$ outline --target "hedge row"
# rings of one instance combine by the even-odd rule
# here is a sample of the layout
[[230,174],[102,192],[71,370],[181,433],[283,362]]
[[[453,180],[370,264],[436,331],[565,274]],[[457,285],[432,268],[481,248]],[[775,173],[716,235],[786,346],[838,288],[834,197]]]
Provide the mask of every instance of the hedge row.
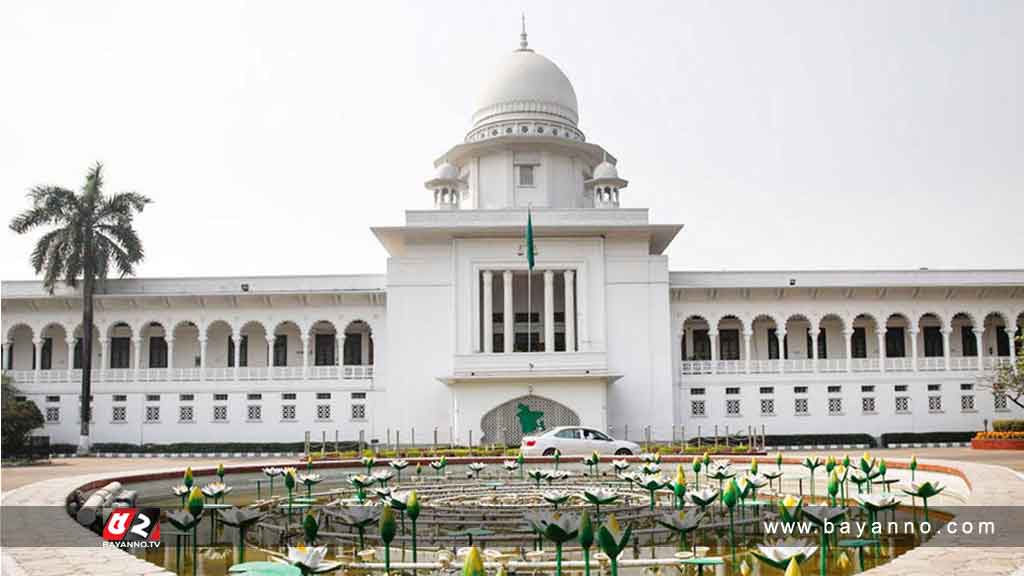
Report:
[[1024,432],[1024,420],[1015,419],[1013,420],[993,420],[992,425],[993,431],[998,432]]
[[882,435],[882,446],[889,446],[896,444],[931,443],[947,443],[951,442],[960,443],[965,443],[970,441],[976,433],[976,431],[953,431],[951,432],[904,433],[888,433]]

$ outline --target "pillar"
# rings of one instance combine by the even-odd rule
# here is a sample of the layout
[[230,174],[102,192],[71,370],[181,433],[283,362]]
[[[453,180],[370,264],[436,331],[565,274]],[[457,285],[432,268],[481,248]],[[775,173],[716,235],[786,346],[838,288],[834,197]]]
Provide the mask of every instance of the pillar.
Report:
[[41,367],[41,353],[44,340],[40,337],[32,340],[34,347],[33,351],[34,357],[34,378],[38,380]]
[[810,356],[813,360],[812,367],[813,372],[818,372],[818,361],[819,357],[818,350],[818,338],[821,331],[808,327],[808,334],[810,338],[811,353]]
[[511,270],[505,270],[502,277],[503,287],[503,347],[504,353],[509,353],[513,352],[514,342],[514,311],[513,288],[513,274]]
[[173,377],[173,372],[174,364],[173,360],[174,354],[174,337],[167,338],[165,337],[167,345],[167,379],[172,381]]
[[744,361],[744,369],[745,373],[749,374],[751,370],[751,340],[753,335],[753,331],[743,331],[744,343],[743,355]]
[[482,314],[483,334],[483,340],[481,349],[486,353],[493,353],[493,275],[491,271],[486,270],[482,272],[483,279],[483,310]]
[[846,359],[846,372],[852,372],[852,338],[854,334],[853,328],[843,331],[845,343]]
[[205,378],[206,359],[207,353],[207,338],[203,337],[199,339],[200,363],[200,367],[199,380],[204,382]]
[[343,360],[342,356],[344,349],[344,345],[345,337],[343,332],[339,333],[336,332],[335,345],[336,345],[335,360],[335,365],[339,366],[343,366]]
[[102,355],[99,364],[102,371],[110,368],[110,341],[109,337],[104,337],[100,339]]
[[142,359],[141,355],[142,351],[142,336],[133,337],[132,343],[134,348],[134,367],[136,376],[138,377],[142,368]]
[[952,332],[952,328],[943,328],[941,331],[943,338],[943,345],[944,367],[947,371],[951,370],[950,351],[950,336]]
[[778,342],[779,370],[780,373],[785,373],[786,345],[786,332],[784,328],[777,329],[776,333]]
[[[67,370],[69,377],[70,382],[70,374],[74,368],[75,342],[74,336],[66,338],[67,350]],[[5,343],[4,352],[4,360],[6,363],[6,345]]]
[[545,352],[554,352],[554,303],[553,284],[554,274],[552,270],[545,270],[543,275],[544,279],[544,338],[545,336],[544,349]]
[[1016,325],[1003,326],[1003,330],[1008,334],[1009,348],[1009,357],[1011,368],[1016,372]]
[[918,371],[918,337],[919,331],[916,327],[912,327],[910,331],[911,338],[912,370],[914,372]]
[[719,334],[717,330],[713,331],[709,330],[708,336],[709,335],[711,358],[711,373],[713,374],[717,372],[718,355],[718,338]]
[[879,327],[876,331],[878,350],[878,356],[880,368],[878,369],[882,372],[886,372],[885,359],[886,359],[885,352],[885,338],[886,332],[885,327]]
[[12,369],[8,364],[8,356],[11,345],[11,342],[4,341],[2,345],[2,363],[2,367],[4,371]]
[[973,331],[976,341],[977,355],[977,369],[980,373],[984,371],[984,361],[983,363],[984,355],[983,341],[984,329],[982,328],[974,328]]
[[[275,338],[273,334],[266,336],[267,348],[267,361],[268,375],[272,371],[273,363],[273,354]],[[238,347],[236,343],[236,367],[239,360],[239,354],[237,353]]]
[[571,352],[575,351],[576,347],[575,322],[575,309],[574,270],[566,270],[564,273],[564,305],[565,345],[566,351]]
[[310,339],[308,333],[303,332],[301,336],[302,349],[302,376],[304,380],[307,376],[309,363],[308,361],[309,357],[309,345]]

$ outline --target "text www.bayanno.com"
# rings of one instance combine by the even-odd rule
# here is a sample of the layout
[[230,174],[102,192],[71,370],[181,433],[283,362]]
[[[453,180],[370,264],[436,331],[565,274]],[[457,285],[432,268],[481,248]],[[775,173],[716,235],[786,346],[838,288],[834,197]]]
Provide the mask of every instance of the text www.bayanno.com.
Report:
[[[825,522],[824,528],[825,534],[863,538],[867,536],[896,535],[904,534],[911,535],[936,535],[940,534],[961,535],[994,535],[996,531],[995,522],[989,521],[946,522],[936,530],[929,522],[897,521],[878,521],[872,522],[862,521]],[[766,521],[761,523],[765,534],[773,536],[807,536],[819,534],[818,526],[809,522],[796,522]]]

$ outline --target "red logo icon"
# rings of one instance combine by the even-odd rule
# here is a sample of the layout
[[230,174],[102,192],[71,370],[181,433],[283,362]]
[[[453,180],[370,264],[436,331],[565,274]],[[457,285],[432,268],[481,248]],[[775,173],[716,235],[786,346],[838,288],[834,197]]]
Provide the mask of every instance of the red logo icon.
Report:
[[109,542],[160,542],[160,508],[114,508],[111,512],[105,523],[103,531],[103,540]]

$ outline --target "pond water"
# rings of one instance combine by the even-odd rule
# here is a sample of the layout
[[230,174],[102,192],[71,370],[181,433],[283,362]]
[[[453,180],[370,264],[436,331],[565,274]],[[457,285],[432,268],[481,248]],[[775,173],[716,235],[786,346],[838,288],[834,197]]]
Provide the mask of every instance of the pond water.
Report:
[[[500,550],[514,560],[553,560],[554,545],[548,540],[539,544],[524,515],[539,509],[553,510],[543,499],[544,492],[561,491],[571,496],[560,509],[574,513],[587,509],[593,515],[596,510],[578,495],[582,489],[602,488],[620,494],[617,501],[600,509],[602,521],[613,513],[633,529],[633,536],[620,559],[671,558],[680,548],[679,536],[655,521],[657,517],[673,513],[672,489],[659,490],[655,512],[649,510],[649,493],[630,482],[617,479],[608,465],[596,477],[584,476],[584,467],[564,464],[560,467],[573,473],[570,478],[539,484],[491,464],[478,479],[466,479],[471,472],[460,466],[449,466],[443,480],[427,468],[419,478],[406,468],[399,490],[416,489],[424,505],[418,525],[418,561],[433,562],[446,553],[454,557],[449,570],[461,573],[461,556],[471,540],[466,530],[485,529],[473,543],[485,550]],[[269,560],[273,553],[286,554],[282,539],[289,533],[293,544],[301,539],[302,508],[295,505],[291,518],[287,515],[285,485],[279,476],[273,484],[274,503],[268,503],[271,485],[262,473],[228,474],[224,481],[233,489],[221,502],[241,507],[261,501],[269,512],[257,528],[248,530],[244,552],[244,561]],[[151,562],[178,573],[223,576],[238,560],[238,530],[220,523],[212,530],[213,514],[206,513],[197,530],[195,559],[190,545],[176,546],[175,528],[165,521],[161,524],[163,547],[138,553]],[[328,558],[351,562],[358,548],[358,534],[321,507],[331,502],[331,511],[355,504],[356,493],[348,479],[365,469],[317,469],[323,480],[312,489],[320,519],[320,544],[328,544]],[[920,544],[920,537],[910,533],[876,536],[877,542],[860,548],[852,545],[858,534],[840,534],[832,538],[827,558],[827,575],[840,576],[854,574],[889,561]],[[755,575],[775,576],[784,573],[756,559],[750,551],[774,538],[764,535],[764,515],[777,510],[776,495],[764,489],[759,497],[763,505],[738,505],[734,513],[736,564],[747,562]],[[712,505],[700,528],[686,540],[689,551],[700,545],[704,556],[723,558],[723,566],[709,566],[705,574],[739,574],[733,565],[727,510],[718,503]],[[164,513],[181,509],[181,500],[170,492],[171,485],[181,483],[164,480],[131,484],[129,488],[139,491],[139,507],[160,507]],[[886,524],[893,519],[901,528],[922,520],[919,500],[916,510],[906,506],[881,515]],[[411,561],[408,526],[400,526],[392,551],[392,562]],[[377,562],[383,558],[375,521],[366,528],[366,546],[377,549]],[[801,564],[804,574],[818,574],[820,555],[817,551]],[[581,560],[583,554],[574,540],[566,545],[563,561]],[[869,518],[852,502],[846,519],[863,522]],[[652,574],[651,568],[621,567],[621,574]],[[818,547],[819,539],[815,532],[801,539],[807,545]],[[195,483],[200,487],[218,479],[214,476],[196,476]],[[933,511],[930,519],[934,525],[950,518]],[[666,575],[680,574],[674,566],[652,571]],[[379,501],[372,488],[365,489],[368,503]],[[703,478],[701,488],[718,487],[714,480]],[[305,496],[307,490],[299,485],[293,496]],[[795,480],[783,486],[787,493],[797,486]],[[601,564],[594,560],[593,574],[601,574]],[[688,514],[698,514],[698,508],[688,504]],[[693,565],[682,574],[698,574]],[[849,485],[851,498],[857,492],[853,484]],[[534,552],[540,544],[547,553]],[[800,471],[789,467],[795,479]],[[824,480],[819,478],[818,489],[823,490]],[[552,569],[530,573],[555,573]],[[675,468],[666,464],[665,473]],[[388,469],[379,465],[374,472]]]

